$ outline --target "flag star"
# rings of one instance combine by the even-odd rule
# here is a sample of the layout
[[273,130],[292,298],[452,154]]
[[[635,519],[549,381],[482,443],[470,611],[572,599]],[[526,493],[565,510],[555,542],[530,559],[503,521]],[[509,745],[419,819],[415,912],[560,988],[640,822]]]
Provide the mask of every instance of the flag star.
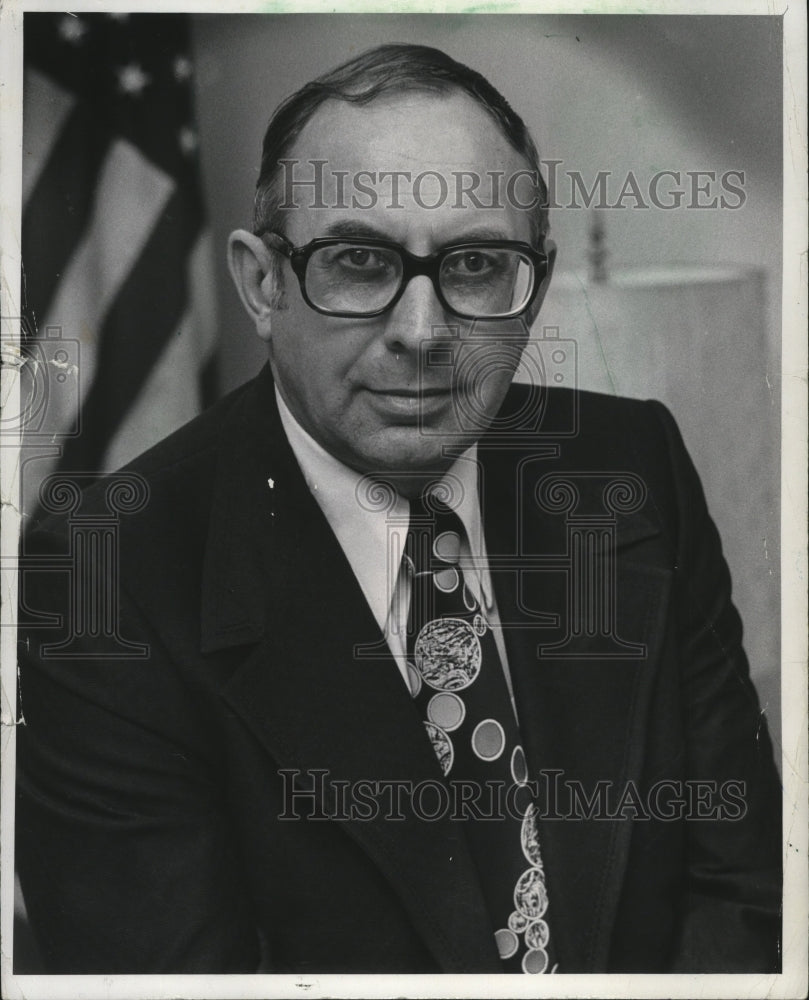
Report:
[[179,143],[182,150],[185,154],[192,154],[197,150],[199,142],[197,134],[194,130],[187,126],[180,129],[179,136]]
[[150,78],[142,69],[139,65],[133,63],[119,69],[117,75],[118,75],[119,89],[124,93],[138,96],[144,88],[150,82]]
[[88,26],[79,18],[73,15],[68,14],[60,20],[58,29],[60,37],[72,45],[79,44],[88,30]]
[[187,80],[191,77],[193,68],[190,59],[182,55],[176,57],[173,63],[173,71],[175,78],[179,83]]

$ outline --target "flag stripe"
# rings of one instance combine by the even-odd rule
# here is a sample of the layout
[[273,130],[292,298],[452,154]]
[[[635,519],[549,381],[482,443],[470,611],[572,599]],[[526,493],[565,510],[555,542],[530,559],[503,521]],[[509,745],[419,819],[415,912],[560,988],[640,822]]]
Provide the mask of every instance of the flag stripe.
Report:
[[63,273],[89,221],[97,176],[110,143],[110,135],[96,127],[90,109],[78,104],[72,111],[34,188],[22,217],[23,299],[27,314],[33,321],[34,329],[47,313]]
[[[103,471],[111,471],[127,463],[162,437],[180,427],[214,399],[206,400],[205,372],[210,371],[211,378],[215,371],[216,321],[210,269],[211,234],[204,230],[197,240],[186,266],[190,290],[190,298],[178,328],[172,332],[160,356],[110,443],[103,460]],[[177,392],[178,378],[184,379],[188,372],[197,372],[197,377],[190,384],[183,382],[184,391]]]
[[212,261],[215,255],[210,229],[205,229],[196,243],[188,263],[188,271],[191,292],[190,303],[190,316],[195,328],[202,352],[201,359],[207,359],[216,344],[218,331],[216,322],[217,304],[215,283],[212,279]]
[[81,396],[86,395],[94,376],[97,357],[93,347],[101,335],[102,324],[125,278],[137,261],[172,192],[172,180],[144,159],[135,147],[122,140],[113,143],[101,169],[90,219],[83,235],[66,268],[45,318],[44,327],[59,327],[64,338],[79,339],[84,347],[80,378]]
[[159,357],[167,340],[176,329],[185,310],[188,294],[187,276],[166,271],[165,260],[182,261],[188,255],[202,227],[196,192],[178,187],[169,200],[138,261],[124,283],[104,323],[99,340],[99,357],[96,376],[85,401],[82,412],[82,436],[66,441],[61,467],[65,470],[84,468],[94,472],[100,470],[106,450],[118,426],[136,399],[141,386]]
[[195,353],[197,349],[188,313],[184,313],[178,327],[169,337],[160,355],[105,452],[101,467],[105,471],[117,469],[132,460],[162,437],[177,429],[194,417],[200,411],[200,387],[198,383],[193,387],[195,391],[180,393],[176,392],[177,372],[192,370],[196,362]]
[[34,69],[27,69],[24,80],[24,107],[25,127],[23,141],[23,183],[22,196],[23,204],[27,201],[51,153],[52,147],[75,101],[70,94],[48,77]]

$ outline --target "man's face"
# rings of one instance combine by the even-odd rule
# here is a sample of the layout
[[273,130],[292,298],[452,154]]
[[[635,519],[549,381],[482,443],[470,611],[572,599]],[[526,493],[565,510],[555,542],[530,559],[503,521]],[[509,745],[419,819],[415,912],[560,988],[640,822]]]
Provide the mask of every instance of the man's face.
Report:
[[[329,453],[360,472],[398,473],[440,472],[451,463],[443,447],[468,441],[471,428],[480,433],[500,408],[527,335],[525,318],[474,323],[444,311],[427,276],[414,277],[393,309],[373,318],[339,318],[319,314],[306,304],[288,261],[283,262],[287,307],[272,312],[269,334],[270,361],[279,390],[295,418]],[[504,171],[507,178],[529,166],[507,143],[490,117],[467,96],[411,93],[361,106],[330,100],[311,119],[291,150],[296,180],[314,176],[310,160],[325,160],[323,208],[312,207],[314,192],[307,188],[297,188],[297,208],[285,212],[284,234],[295,247],[320,237],[349,235],[395,241],[416,255],[428,255],[449,244],[486,239],[531,241],[530,215],[501,194],[493,208],[479,207],[466,196],[458,207],[454,182],[459,172],[475,172],[483,178],[477,197],[485,206],[491,202],[487,171]],[[363,206],[374,199],[359,194],[352,181],[362,171],[377,172],[376,200],[370,207],[350,207],[355,193]],[[397,198],[392,196],[391,181],[379,182],[379,171],[410,171],[413,183],[399,177]],[[337,199],[331,182],[336,171],[346,171],[344,199]],[[449,192],[444,198],[438,178],[429,175],[414,183],[427,170],[446,177]],[[425,364],[427,352],[419,348],[427,339],[437,364]],[[528,202],[524,189],[518,198]]]

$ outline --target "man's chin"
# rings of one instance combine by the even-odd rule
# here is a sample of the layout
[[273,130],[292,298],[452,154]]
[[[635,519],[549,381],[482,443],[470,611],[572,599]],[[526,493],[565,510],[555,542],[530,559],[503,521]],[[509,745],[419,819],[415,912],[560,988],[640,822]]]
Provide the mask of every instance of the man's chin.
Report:
[[474,443],[477,435],[463,434],[458,430],[431,430],[426,427],[387,427],[383,433],[368,441],[362,464],[364,472],[389,482],[404,496],[413,495],[429,482],[444,474],[459,455]]

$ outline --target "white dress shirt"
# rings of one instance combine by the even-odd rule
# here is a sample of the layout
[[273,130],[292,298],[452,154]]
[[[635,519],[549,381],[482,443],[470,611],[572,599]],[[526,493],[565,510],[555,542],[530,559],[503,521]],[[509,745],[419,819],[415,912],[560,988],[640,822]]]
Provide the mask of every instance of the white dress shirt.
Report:
[[[317,501],[344,552],[406,684],[408,680],[406,661],[406,629],[410,595],[410,581],[401,566],[401,558],[409,525],[409,501],[397,494],[387,503],[377,505],[360,499],[368,496],[369,484],[366,477],[334,458],[304,430],[292,415],[276,388],[276,396],[282,424],[309,489]],[[461,483],[460,498],[454,508],[464,527],[466,535],[461,544],[461,564],[471,556],[473,564],[464,566],[464,579],[483,608],[493,632],[510,691],[511,687],[504,642],[490,576],[479,501],[477,448],[474,444],[454,462],[444,477],[450,484]]]

